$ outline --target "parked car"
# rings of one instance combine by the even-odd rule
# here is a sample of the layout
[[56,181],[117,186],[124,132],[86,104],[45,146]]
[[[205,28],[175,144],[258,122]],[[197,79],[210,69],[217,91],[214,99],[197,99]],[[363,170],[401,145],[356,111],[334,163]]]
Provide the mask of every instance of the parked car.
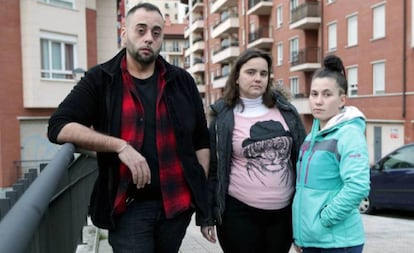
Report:
[[410,143],[398,148],[382,158],[371,167],[370,175],[371,183],[371,189],[368,197],[361,202],[359,209],[361,213],[371,213],[377,209],[412,210],[414,211],[414,143]]

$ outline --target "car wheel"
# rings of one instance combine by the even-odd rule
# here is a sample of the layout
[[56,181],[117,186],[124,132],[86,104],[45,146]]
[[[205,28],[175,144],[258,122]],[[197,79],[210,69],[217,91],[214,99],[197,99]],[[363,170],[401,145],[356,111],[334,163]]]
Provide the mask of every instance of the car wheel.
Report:
[[371,201],[369,197],[365,197],[360,203],[359,208],[360,213],[365,214],[369,214],[373,212],[374,208]]

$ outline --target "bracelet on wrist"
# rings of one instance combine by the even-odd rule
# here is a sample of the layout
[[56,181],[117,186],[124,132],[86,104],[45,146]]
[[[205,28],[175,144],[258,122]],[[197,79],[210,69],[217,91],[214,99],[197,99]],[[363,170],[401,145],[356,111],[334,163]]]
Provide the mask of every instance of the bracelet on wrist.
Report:
[[127,141],[125,145],[121,147],[122,148],[118,150],[117,153],[120,154],[121,153],[128,147],[129,143]]

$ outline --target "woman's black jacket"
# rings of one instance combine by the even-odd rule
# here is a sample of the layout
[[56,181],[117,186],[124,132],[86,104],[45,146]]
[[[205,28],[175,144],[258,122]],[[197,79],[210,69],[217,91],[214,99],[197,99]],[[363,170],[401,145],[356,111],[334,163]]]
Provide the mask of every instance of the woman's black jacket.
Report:
[[[211,105],[212,117],[209,128],[210,134],[210,143],[211,147],[210,152],[211,156],[210,160],[209,177],[209,214],[210,218],[207,225],[221,224],[221,217],[225,208],[225,200],[229,185],[229,179],[231,163],[232,149],[232,131],[234,127],[234,119],[233,108],[228,106],[224,100],[219,100],[213,105]],[[294,171],[294,175],[296,175],[296,162],[300,147],[306,136],[306,132],[300,117],[296,109],[281,93],[274,91],[273,95],[276,107],[279,109],[284,119],[288,126],[293,138],[293,143],[291,157],[292,168]]]

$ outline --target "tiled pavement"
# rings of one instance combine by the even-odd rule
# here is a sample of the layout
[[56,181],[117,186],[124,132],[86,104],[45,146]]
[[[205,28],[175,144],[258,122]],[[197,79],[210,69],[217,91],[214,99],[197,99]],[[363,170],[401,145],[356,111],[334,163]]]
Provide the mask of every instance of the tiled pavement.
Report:
[[[414,215],[409,215],[403,218],[387,217],[379,215],[363,215],[363,219],[367,240],[364,249],[364,253],[409,253],[414,252]],[[195,226],[194,219],[188,229],[179,253],[222,253],[218,243],[213,244],[204,239],[201,234],[199,228]],[[113,253],[111,248],[108,243],[106,231],[102,230],[97,231],[97,229],[91,225],[84,228],[84,238],[85,244],[80,246],[76,253]],[[289,253],[294,253],[293,248]]]

